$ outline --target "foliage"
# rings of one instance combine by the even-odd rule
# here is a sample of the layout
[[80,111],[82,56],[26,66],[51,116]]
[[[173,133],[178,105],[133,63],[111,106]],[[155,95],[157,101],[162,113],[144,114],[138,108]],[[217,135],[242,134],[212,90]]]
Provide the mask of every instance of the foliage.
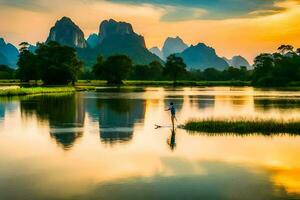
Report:
[[179,57],[174,54],[171,54],[167,59],[167,61],[165,65],[164,72],[165,75],[170,76],[174,83],[175,84],[178,79],[181,75],[186,73],[186,65],[181,57]]
[[67,84],[71,82],[74,84],[82,70],[82,63],[78,59],[76,55],[75,49],[66,46],[62,46],[55,42],[43,43],[39,43],[34,55],[34,53],[29,52],[29,44],[25,42],[20,44],[20,54],[18,62],[17,76],[21,81],[28,82],[31,80],[35,80],[36,82],[41,79],[45,85],[62,85]]
[[132,69],[133,68],[131,59],[128,56],[124,55],[117,55],[113,56],[108,57],[108,59],[103,62],[102,59],[99,59],[96,64],[93,68],[95,73],[99,76],[101,75],[102,76],[106,79],[108,84],[122,84],[122,80],[127,79]]
[[17,77],[23,82],[29,82],[30,80],[34,80],[37,82],[40,78],[40,69],[38,68],[37,59],[36,55],[35,55],[28,50],[29,46],[30,46],[28,43],[24,42],[23,41],[20,45],[20,52],[19,59],[17,63],[18,68],[17,69]]
[[281,45],[277,50],[281,53],[265,54],[267,53],[261,54],[255,58],[254,65],[255,66],[253,74],[252,81],[253,85],[260,86],[285,86],[292,82],[300,82],[300,52],[296,51],[295,53],[293,50],[294,48],[290,45]]
[[0,65],[0,79],[10,79],[14,78],[14,70],[9,67],[6,65]]
[[36,50],[36,54],[38,66],[41,72],[41,78],[46,85],[67,84],[70,82],[74,83],[77,79],[78,75],[82,72],[82,64],[77,57],[74,49],[66,46],[62,46],[55,42],[50,42],[46,44],[38,44],[38,49]]

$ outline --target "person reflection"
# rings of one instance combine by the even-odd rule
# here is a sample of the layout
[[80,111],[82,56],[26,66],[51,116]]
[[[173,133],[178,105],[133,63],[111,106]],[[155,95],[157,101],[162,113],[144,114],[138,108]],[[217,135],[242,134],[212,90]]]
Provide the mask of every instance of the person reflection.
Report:
[[171,132],[172,132],[170,138],[167,139],[167,143],[172,151],[174,151],[176,147],[176,134],[175,129],[172,129]]

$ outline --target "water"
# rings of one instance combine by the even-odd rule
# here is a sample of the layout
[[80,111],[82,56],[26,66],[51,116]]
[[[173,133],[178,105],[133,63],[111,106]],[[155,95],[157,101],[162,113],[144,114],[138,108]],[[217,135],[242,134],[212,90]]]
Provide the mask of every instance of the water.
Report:
[[217,87],[215,88],[182,88],[174,90],[169,88],[147,88],[133,92],[125,92],[102,88],[100,92],[80,93],[65,95],[32,96],[0,99],[0,200],[37,199],[49,200],[106,199],[223,199],[300,199],[300,137],[284,134],[273,136],[264,136],[257,134],[242,137],[234,134],[214,135],[189,133],[179,128],[174,134],[168,127],[155,130],[154,124],[170,126],[170,114],[164,111],[170,101],[174,102],[177,109],[178,124],[193,118],[270,118],[280,120],[300,120],[300,92],[267,90],[260,90],[246,87],[241,88]]

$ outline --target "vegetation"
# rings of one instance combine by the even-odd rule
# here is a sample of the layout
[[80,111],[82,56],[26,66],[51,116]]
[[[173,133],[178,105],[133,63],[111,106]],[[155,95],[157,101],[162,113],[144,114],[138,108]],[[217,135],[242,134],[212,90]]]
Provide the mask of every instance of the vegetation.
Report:
[[253,73],[252,82],[254,86],[285,86],[296,82],[300,82],[300,48],[295,51],[293,50],[294,48],[290,45],[282,45],[278,48],[278,52],[271,54],[263,53],[256,57],[254,66],[255,66]]
[[19,96],[36,94],[40,94],[55,93],[64,93],[75,92],[77,88],[73,87],[31,87],[29,88],[24,88],[0,89],[0,96]]
[[107,81],[108,84],[122,84],[122,80],[126,79],[129,75],[132,69],[132,62],[130,58],[128,56],[124,55],[117,55],[113,56],[108,57],[108,59],[103,62],[103,59],[100,57],[97,58],[97,62],[93,68],[93,70],[98,77],[104,77]]
[[106,80],[106,84],[113,84],[118,85],[126,83],[132,85],[154,85],[161,86],[173,84],[181,86],[221,86],[222,84],[228,86],[244,86],[275,87],[300,86],[300,49],[294,50],[293,46],[289,45],[282,45],[278,48],[278,52],[271,54],[261,54],[255,58],[253,70],[249,70],[245,67],[236,68],[234,67],[229,67],[222,71],[214,68],[208,68],[204,70],[195,70],[187,71],[187,67],[182,58],[175,55],[170,55],[164,65],[159,62],[155,61],[147,65],[137,65],[133,66],[132,61],[127,55],[117,55],[111,56],[106,59],[101,56],[97,56],[97,61],[92,70],[88,69],[83,72],[82,64],[76,56],[75,49],[60,45],[54,42],[50,42],[46,44],[40,43],[34,54],[29,49],[29,43],[21,43],[20,53],[17,70],[15,71],[4,66],[0,66],[0,78],[5,79],[12,79],[17,77],[23,82],[28,83],[34,79],[36,84],[39,84],[41,79],[44,85],[64,85],[76,82],[78,78],[89,80],[97,79],[100,80]]
[[74,84],[82,70],[82,62],[76,57],[75,49],[66,46],[62,46],[55,42],[50,42],[46,44],[42,43],[38,44],[37,50],[33,53],[28,50],[30,44],[26,43],[21,43],[20,54],[18,63],[17,76],[23,82],[28,82],[31,80],[36,80],[34,81],[42,80],[45,85],[65,85],[71,82]]
[[167,61],[165,65],[164,73],[166,76],[170,76],[174,84],[175,84],[179,77],[187,72],[186,69],[186,65],[181,57],[179,57],[174,54],[171,54],[167,59]]
[[271,120],[214,120],[209,119],[201,121],[191,121],[182,126],[186,130],[199,132],[216,133],[238,133],[242,134],[253,133],[262,133],[266,134],[281,133],[289,133],[300,134],[300,122],[286,122]]
[[13,79],[14,77],[14,70],[9,67],[6,65],[0,65],[0,79]]

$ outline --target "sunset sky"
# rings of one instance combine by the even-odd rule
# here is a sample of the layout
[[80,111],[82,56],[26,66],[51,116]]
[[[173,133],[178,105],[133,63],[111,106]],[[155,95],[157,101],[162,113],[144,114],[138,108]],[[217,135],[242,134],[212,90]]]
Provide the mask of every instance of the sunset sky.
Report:
[[147,47],[157,46],[161,47],[167,36],[180,36],[187,44],[196,44],[199,42],[203,42],[210,46],[214,47],[220,56],[232,57],[234,55],[241,55],[246,57],[252,63],[253,58],[260,52],[268,52],[275,51],[280,44],[291,44],[296,47],[300,47],[300,0],[50,0],[0,0],[0,37],[4,38],[15,45],[23,41],[34,43],[38,41],[45,41],[48,35],[49,29],[54,25],[55,21],[63,16],[69,16],[84,32],[86,38],[91,33],[97,33],[100,22],[106,19],[112,18],[119,21],[131,22],[136,32],[144,36],[146,41]]

